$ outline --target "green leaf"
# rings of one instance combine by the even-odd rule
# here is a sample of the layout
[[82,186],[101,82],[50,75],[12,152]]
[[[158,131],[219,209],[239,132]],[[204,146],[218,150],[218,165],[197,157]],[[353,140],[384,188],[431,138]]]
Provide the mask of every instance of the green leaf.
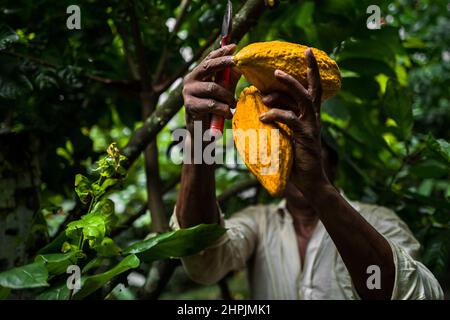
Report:
[[103,199],[94,206],[94,208],[91,213],[95,215],[99,215],[103,217],[105,221],[105,223],[107,230],[109,230],[111,226],[115,221],[114,220],[115,206],[113,201],[109,199]]
[[436,139],[430,134],[429,133],[426,140],[426,144],[429,150],[436,155],[440,159],[444,161],[445,162],[450,164],[450,143],[442,139]]
[[88,178],[80,174],[77,174],[75,178],[75,190],[82,203],[86,204],[91,200],[93,196],[93,192],[92,188],[91,183]]
[[116,265],[116,266],[104,273],[87,277],[82,280],[82,285],[80,290],[74,294],[73,299],[82,299],[99,289],[108,283],[111,279],[124,272],[130,269],[136,268],[140,265],[140,261],[136,255],[128,255]]
[[101,257],[112,257],[120,255],[121,251],[121,248],[115,244],[115,243],[111,238],[107,237],[105,237],[101,242],[101,243],[93,248]]
[[66,229],[66,235],[71,239],[78,241],[83,234],[83,240],[89,240],[90,247],[100,245],[104,237],[110,230],[115,219],[114,210],[114,202],[108,199],[104,199],[95,205],[93,210],[89,214],[82,216],[80,220],[69,223]]
[[141,260],[147,262],[174,257],[180,257],[192,255],[199,252],[212,244],[223,235],[226,231],[224,228],[216,224],[202,224],[189,228],[165,233],[136,243],[127,248],[124,253],[137,254]]
[[95,191],[96,196],[99,197],[105,194],[106,193],[119,183],[122,182],[118,179],[108,178],[106,180],[101,183],[101,185],[94,184],[93,186]]
[[84,216],[79,220],[69,223],[66,229],[66,235],[70,238],[77,241],[82,233],[84,239],[88,240],[91,247],[97,244],[101,243],[105,235],[106,229],[105,221],[105,217],[101,215],[92,213]]
[[34,288],[41,287],[50,286],[47,282],[48,276],[48,272],[45,265],[44,261],[39,261],[30,264],[8,270],[4,272],[0,273],[0,286],[7,288],[16,289]]
[[77,251],[71,251],[67,253],[59,253],[51,254],[39,255],[35,258],[35,262],[39,262],[41,261],[45,263],[47,269],[50,276],[58,275],[66,272],[68,266],[76,263],[77,259]]
[[100,174],[101,176],[106,178],[123,177],[126,175],[126,169],[121,165],[127,158],[119,152],[121,151],[117,148],[116,143],[112,143],[107,150],[108,155],[99,160],[97,163],[98,168],[96,169]]
[[426,264],[435,275],[441,277],[445,275],[450,261],[450,236],[448,230],[436,230],[430,234],[425,247],[424,253],[422,258],[424,263]]
[[402,88],[398,83],[391,79],[387,82],[386,91],[384,97],[384,109],[387,116],[395,121],[399,129],[398,136],[403,139],[407,139],[410,135],[412,130],[413,124],[412,105],[411,100],[407,92],[406,93],[406,88]]
[[410,167],[410,172],[420,178],[435,178],[435,179],[447,176],[450,172],[448,166],[447,166],[441,162],[434,159],[426,159]]
[[10,28],[5,25],[1,25],[3,26],[0,26],[0,51],[3,50],[7,49],[11,44],[18,41],[19,40],[19,36]]
[[82,274],[85,274],[91,270],[91,269],[100,267],[104,262],[109,260],[103,257],[95,257],[87,263],[83,268],[82,270]]
[[67,300],[69,297],[69,290],[67,286],[67,281],[63,281],[56,285],[55,285],[39,294],[36,298],[38,300]]

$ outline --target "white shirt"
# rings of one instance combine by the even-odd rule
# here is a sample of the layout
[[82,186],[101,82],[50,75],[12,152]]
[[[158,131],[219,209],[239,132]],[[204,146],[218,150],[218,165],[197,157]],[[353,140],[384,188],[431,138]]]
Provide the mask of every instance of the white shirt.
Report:
[[[306,300],[329,299],[359,299],[348,272],[332,240],[321,222],[319,221],[308,244],[302,270],[296,235],[292,217],[288,211],[283,200],[278,206],[274,204],[251,206],[234,215],[225,221],[221,213],[221,223],[228,231],[212,246],[196,255],[183,258],[182,263],[187,273],[194,281],[204,284],[211,284],[217,282],[229,272],[247,267],[251,295],[252,299],[302,299]],[[392,249],[396,271],[392,299],[443,299],[443,293],[439,284],[430,271],[421,263],[417,261],[420,245],[404,222],[392,211],[387,208],[349,201],[352,206],[379,232],[386,238]],[[175,213],[171,219],[173,229],[179,228]]]

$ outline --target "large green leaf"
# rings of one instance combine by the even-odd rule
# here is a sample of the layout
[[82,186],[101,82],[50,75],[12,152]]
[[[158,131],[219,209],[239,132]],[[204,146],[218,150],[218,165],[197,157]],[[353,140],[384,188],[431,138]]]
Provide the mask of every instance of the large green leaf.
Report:
[[0,286],[7,288],[16,289],[21,289],[43,287],[50,285],[47,282],[48,276],[48,272],[45,265],[44,261],[39,261],[30,264],[8,270],[4,272],[0,273]]
[[68,266],[76,263],[77,257],[78,252],[74,251],[71,251],[67,253],[56,253],[52,254],[38,255],[35,259],[36,263],[41,261],[45,263],[47,269],[50,276],[58,275],[66,272]]
[[125,253],[137,254],[142,260],[147,262],[174,257],[180,257],[192,255],[199,252],[212,244],[224,234],[226,230],[218,224],[201,224],[194,227],[168,232],[136,243],[132,245],[125,250]]
[[116,265],[116,266],[104,273],[91,276],[82,279],[81,289],[73,295],[73,299],[82,299],[99,289],[109,282],[113,278],[122,273],[130,269],[136,268],[140,265],[140,261],[136,255],[128,255]]

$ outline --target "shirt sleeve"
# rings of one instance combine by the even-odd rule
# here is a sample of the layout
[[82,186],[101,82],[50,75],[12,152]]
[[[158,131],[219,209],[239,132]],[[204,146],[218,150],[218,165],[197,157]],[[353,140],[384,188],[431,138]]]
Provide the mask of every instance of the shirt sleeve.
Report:
[[[228,272],[241,269],[245,267],[247,261],[252,254],[256,245],[258,224],[258,214],[262,214],[260,206],[251,206],[235,214],[229,219],[224,219],[222,212],[220,212],[220,219],[219,223],[227,229],[226,233],[212,245],[194,256],[185,257],[181,259],[184,268],[188,276],[193,280],[201,284],[212,284],[217,282],[223,278]],[[175,230],[180,229],[174,209],[171,219],[171,228]]]
[[406,224],[391,210],[383,207],[379,207],[372,213],[376,218],[373,224],[376,229],[387,239],[392,249],[395,267],[395,281],[391,299],[397,300],[416,299],[443,299],[443,292],[438,282],[434,276],[422,263],[417,260],[419,256],[420,248],[420,243],[416,240]]

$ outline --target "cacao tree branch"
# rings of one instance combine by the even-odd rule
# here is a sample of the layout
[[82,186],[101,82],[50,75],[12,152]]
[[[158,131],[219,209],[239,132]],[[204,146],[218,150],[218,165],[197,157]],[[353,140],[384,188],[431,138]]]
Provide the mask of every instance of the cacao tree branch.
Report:
[[[152,228],[154,232],[163,232],[169,229],[169,225],[165,210],[163,199],[160,191],[161,181],[159,169],[157,141],[155,139],[145,147],[144,156],[147,190],[147,204],[150,211],[152,222]],[[128,0],[128,12],[130,19],[132,39],[136,50],[138,71],[139,72],[142,89],[141,93],[142,115],[145,120],[154,110],[159,96],[153,91],[151,78],[148,66],[146,61],[145,50],[141,36],[141,32],[137,15],[135,1]]]
[[[183,103],[182,96],[182,84],[179,84],[170,94],[168,99],[162,104],[147,118],[142,126],[135,131],[123,151],[128,158],[127,167],[132,165],[139,155],[156,136],[157,134],[178,111],[181,107]],[[257,21],[264,9],[264,0],[247,0],[233,18],[233,25],[232,38],[234,42],[238,42]],[[218,45],[219,39],[217,39],[210,49],[214,48]],[[206,55],[205,52],[199,60]]]
[[170,280],[175,270],[180,264],[180,259],[165,259],[167,260],[155,261],[152,266],[152,270],[148,273],[153,274],[153,278],[148,277],[146,283],[143,288],[139,291],[139,300],[157,300]]

